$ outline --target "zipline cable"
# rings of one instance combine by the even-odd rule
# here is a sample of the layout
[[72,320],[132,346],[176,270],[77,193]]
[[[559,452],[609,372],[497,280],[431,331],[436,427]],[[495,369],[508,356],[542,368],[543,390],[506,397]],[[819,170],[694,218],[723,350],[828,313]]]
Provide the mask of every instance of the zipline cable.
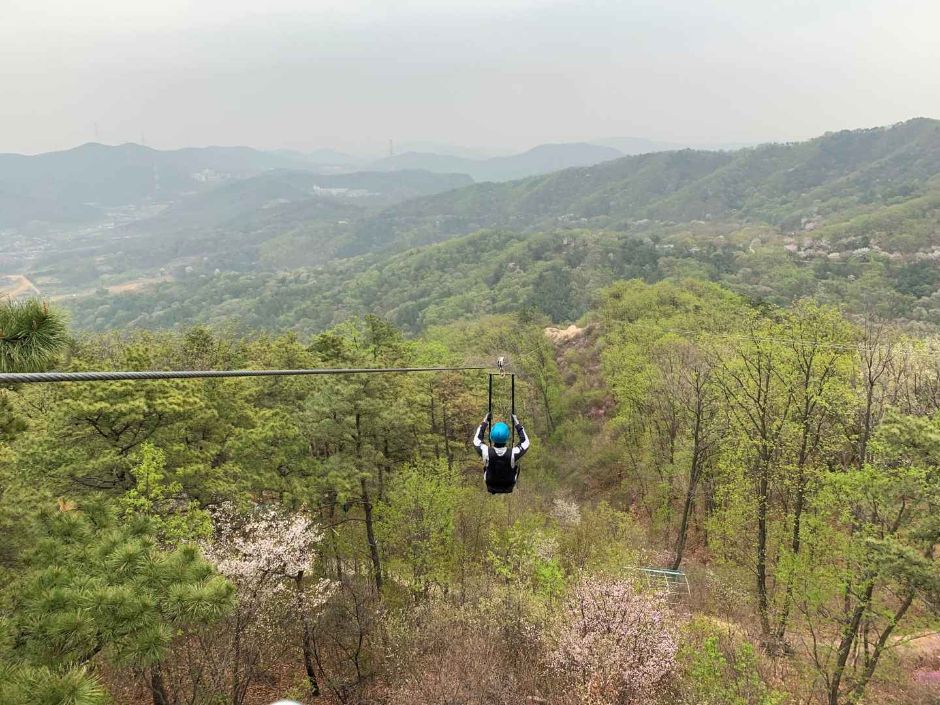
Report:
[[432,372],[482,371],[493,369],[486,366],[467,366],[463,367],[408,367],[386,368],[320,368],[269,370],[179,370],[59,372],[15,373],[0,373],[0,384],[127,381],[182,379],[249,377],[297,376],[361,374],[397,374]]

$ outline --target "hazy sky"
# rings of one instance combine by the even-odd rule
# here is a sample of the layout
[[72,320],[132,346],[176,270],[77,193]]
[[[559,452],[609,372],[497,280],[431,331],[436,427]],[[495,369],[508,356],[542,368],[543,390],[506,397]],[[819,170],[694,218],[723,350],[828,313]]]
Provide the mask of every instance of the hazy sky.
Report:
[[36,152],[73,146],[97,137],[104,142],[141,141],[156,147],[217,144],[304,148],[330,146],[359,152],[414,140],[514,149],[541,143],[626,135],[691,144],[802,138],[837,129],[887,124],[916,116],[940,117],[940,0],[129,0],[0,0],[0,151]]

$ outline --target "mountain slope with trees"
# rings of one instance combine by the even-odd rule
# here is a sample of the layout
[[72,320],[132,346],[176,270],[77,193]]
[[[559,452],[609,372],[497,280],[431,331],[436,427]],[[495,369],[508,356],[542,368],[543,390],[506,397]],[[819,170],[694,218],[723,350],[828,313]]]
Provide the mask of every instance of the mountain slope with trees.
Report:
[[689,275],[719,281],[752,298],[780,305],[809,295],[856,312],[876,310],[889,317],[934,326],[940,324],[940,232],[936,226],[940,194],[940,121],[915,120],[888,128],[835,133],[804,143],[773,145],[731,153],[679,151],[638,156],[506,184],[477,184],[358,215],[329,201],[312,213],[292,204],[244,216],[245,229],[234,223],[217,229],[211,238],[218,256],[199,262],[200,230],[187,231],[184,249],[194,257],[174,280],[133,294],[96,294],[74,302],[75,323],[85,328],[174,326],[194,321],[217,321],[239,311],[248,327],[292,327],[313,332],[351,315],[378,312],[412,331],[455,317],[533,309],[560,322],[575,320],[591,306],[594,290],[620,278],[641,277],[651,282],[670,276]]
[[[744,225],[732,230],[715,223],[666,226],[652,223],[637,225],[628,232],[577,230],[526,233],[486,230],[388,256],[377,254],[322,263],[316,267],[277,272],[215,273],[202,269],[173,281],[128,294],[100,292],[71,304],[74,324],[87,329],[176,327],[196,321],[218,323],[231,319],[248,328],[319,330],[356,315],[379,313],[413,333],[443,321],[483,316],[490,312],[536,312],[559,322],[575,321],[591,307],[600,288],[622,278],[641,278],[652,283],[671,276],[693,276],[723,283],[753,299],[781,306],[808,295],[855,313],[875,311],[884,316],[931,329],[940,325],[940,258],[936,226],[940,190],[873,213],[831,223],[801,237],[782,236],[772,228]],[[263,252],[289,266],[305,255],[278,253],[271,248]],[[272,240],[268,246],[283,245],[285,240]],[[289,241],[297,245],[305,236]]]
[[917,119],[890,127],[832,133],[807,142],[769,145],[732,152],[699,152],[688,150],[641,155],[506,184],[480,184],[450,193],[407,202],[376,215],[358,226],[347,249],[351,253],[426,243],[487,227],[526,230],[571,226],[622,229],[639,220],[686,222],[697,220],[758,221],[786,230],[800,229],[805,222],[892,204],[923,194],[940,172],[940,120]]
[[[858,705],[863,702],[927,703],[937,693],[923,677],[940,667],[940,653],[913,647],[938,629],[940,509],[940,374],[937,337],[913,335],[874,315],[859,318],[807,299],[786,307],[756,304],[716,283],[674,278],[655,283],[619,280],[599,291],[580,328],[544,331],[549,320],[531,311],[443,322],[410,339],[380,317],[355,318],[313,335],[221,332],[204,329],[65,338],[38,318],[59,315],[39,305],[10,312],[0,353],[43,332],[42,357],[20,359],[42,369],[190,369],[477,365],[507,354],[516,379],[517,408],[533,441],[514,495],[493,498],[482,489],[479,462],[468,441],[487,405],[486,376],[474,372],[22,385],[1,390],[0,504],[0,703],[134,704],[263,705],[285,696],[312,703],[492,702],[496,705],[670,703]],[[689,578],[690,593],[662,594],[643,568],[680,568]],[[496,414],[504,415],[508,380],[496,377]]]

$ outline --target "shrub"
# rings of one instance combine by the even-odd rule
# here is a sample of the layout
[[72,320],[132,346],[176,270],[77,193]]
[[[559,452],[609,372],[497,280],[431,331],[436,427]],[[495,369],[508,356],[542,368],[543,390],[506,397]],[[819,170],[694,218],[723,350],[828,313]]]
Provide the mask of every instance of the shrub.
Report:
[[734,644],[724,644],[715,629],[704,620],[694,620],[690,626],[689,633],[680,650],[682,702],[698,705],[778,705],[785,701],[784,694],[774,691],[766,685],[758,669],[757,652],[751,644],[745,641]]
[[592,578],[584,580],[576,586],[570,598],[556,648],[550,657],[551,665],[569,679],[578,702],[608,705],[624,705],[650,701],[656,690],[675,669],[678,639],[672,616],[660,594],[639,592],[631,581]]

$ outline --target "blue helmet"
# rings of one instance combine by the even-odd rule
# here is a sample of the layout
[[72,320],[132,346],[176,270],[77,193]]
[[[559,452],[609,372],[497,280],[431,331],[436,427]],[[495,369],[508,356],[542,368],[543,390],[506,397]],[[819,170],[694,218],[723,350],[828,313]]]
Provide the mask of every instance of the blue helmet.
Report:
[[498,445],[504,444],[509,440],[510,434],[510,430],[507,424],[503,422],[494,423],[490,433],[490,441]]

